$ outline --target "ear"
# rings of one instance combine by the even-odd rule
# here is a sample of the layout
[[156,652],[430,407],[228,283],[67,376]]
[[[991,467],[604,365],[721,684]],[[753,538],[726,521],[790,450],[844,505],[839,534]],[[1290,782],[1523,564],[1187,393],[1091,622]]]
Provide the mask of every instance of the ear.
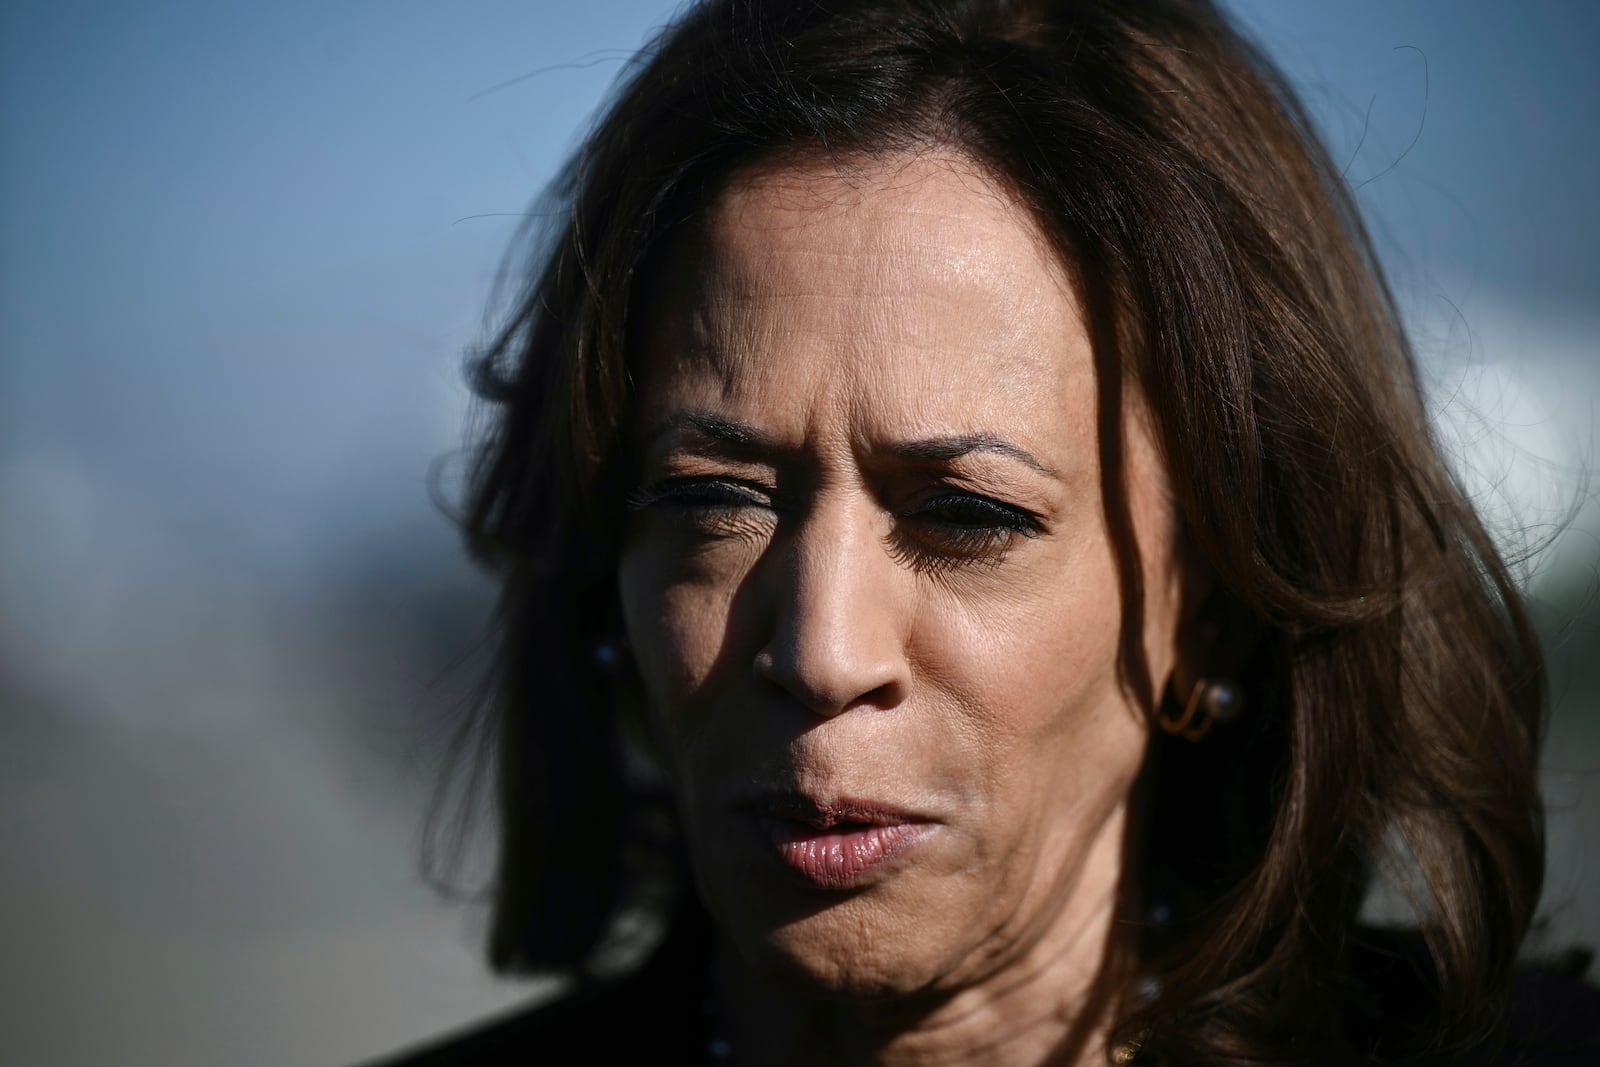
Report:
[[1210,567],[1191,553],[1185,559],[1174,668],[1170,681],[1171,688],[1181,704],[1202,679],[1238,681],[1254,653],[1259,636],[1259,626],[1253,615],[1219,583]]

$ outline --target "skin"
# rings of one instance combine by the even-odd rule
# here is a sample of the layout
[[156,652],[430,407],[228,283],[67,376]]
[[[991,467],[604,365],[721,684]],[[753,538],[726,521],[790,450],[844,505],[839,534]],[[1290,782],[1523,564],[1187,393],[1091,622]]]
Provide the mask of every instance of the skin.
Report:
[[[1069,275],[1023,210],[972,162],[930,151],[851,165],[796,162],[736,178],[696,234],[672,251],[646,306],[635,431],[638,490],[619,573],[625,624],[681,813],[701,896],[717,925],[723,1026],[741,1063],[1104,1062],[1104,1005],[1092,996],[1111,947],[1133,793],[1152,717],[1118,680],[1119,585],[1102,503],[1093,351]],[[801,884],[784,869],[739,797],[766,786],[875,802],[919,819],[917,841],[846,892]],[[1186,581],[1174,549],[1165,474],[1142,418],[1124,418],[1130,507],[1146,594],[1144,645],[1156,693],[1174,671]]]

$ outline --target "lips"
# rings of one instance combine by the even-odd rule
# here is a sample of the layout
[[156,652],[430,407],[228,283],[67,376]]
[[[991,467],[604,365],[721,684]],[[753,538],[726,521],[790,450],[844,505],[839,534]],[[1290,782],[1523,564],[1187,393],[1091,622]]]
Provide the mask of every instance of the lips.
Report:
[[889,860],[906,852],[931,831],[933,823],[882,804],[854,801],[818,802],[802,795],[768,796],[746,806],[782,866],[805,882],[821,889],[850,889],[867,883]]

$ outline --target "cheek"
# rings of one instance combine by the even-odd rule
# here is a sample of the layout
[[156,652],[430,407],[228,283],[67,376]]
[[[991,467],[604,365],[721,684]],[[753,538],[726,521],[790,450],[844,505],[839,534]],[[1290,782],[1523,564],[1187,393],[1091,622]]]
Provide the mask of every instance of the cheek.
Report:
[[1058,541],[1018,570],[1015,580],[992,588],[993,595],[925,605],[917,645],[924,653],[919,672],[944,692],[949,705],[959,710],[961,746],[966,753],[965,772],[982,774],[980,789],[998,809],[993,814],[1016,824],[1020,834],[1058,837],[1063,827],[1095,821],[1124,794],[1143,757],[1148,720],[1119,683],[1118,656],[1122,620],[1116,571],[1109,545],[1090,529],[1073,538]]
[[732,653],[727,647],[728,617],[736,584],[714,573],[686,574],[675,556],[641,547],[625,552],[619,564],[619,585],[624,621],[638,670],[652,705],[659,709],[672,709],[706,685],[719,661]]
[[1107,544],[1085,533],[1040,546],[1040,550],[978,596],[953,596],[929,613],[927,670],[968,678],[975,693],[1005,694],[1006,706],[1037,705],[1046,692],[1068,705],[1113,672],[1120,629],[1119,593]]
[[986,731],[996,744],[1013,748],[1021,761],[1060,759],[1064,747],[1074,757],[1093,750],[1093,738],[1118,721],[1136,725],[1140,719],[1120,687],[1116,668],[1117,620],[1100,618],[1094,611],[1070,612],[1080,624],[1064,628],[1060,601],[1052,611],[1031,612],[989,629],[966,649],[956,670],[961,671],[968,695],[964,703],[984,711]]

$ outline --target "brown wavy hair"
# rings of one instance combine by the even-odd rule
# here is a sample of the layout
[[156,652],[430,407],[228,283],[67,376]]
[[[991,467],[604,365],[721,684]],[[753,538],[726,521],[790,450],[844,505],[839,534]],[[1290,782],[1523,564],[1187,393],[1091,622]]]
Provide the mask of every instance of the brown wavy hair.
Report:
[[[1141,877],[1163,893],[1173,917],[1144,939],[1142,995],[1122,997],[1117,1035],[1145,1034],[1144,1052],[1174,1062],[1253,1064],[1442,1056],[1479,1038],[1495,1017],[1540,891],[1544,848],[1535,767],[1544,703],[1541,657],[1514,584],[1429,435],[1407,341],[1347,188],[1278,73],[1206,0],[716,0],[691,7],[637,59],[550,195],[556,210],[503,327],[474,361],[474,382],[491,415],[474,460],[465,527],[472,549],[503,577],[492,708],[500,848],[489,955],[499,970],[580,966],[645,878],[647,845],[673,853],[661,799],[627,773],[620,739],[630,694],[593,652],[620,631],[615,582],[632,383],[630,325],[653,254],[679,228],[693,225],[736,171],[820,151],[842,161],[938,145],[978,161],[1031,211],[1077,280],[1099,366],[1106,511],[1114,533],[1128,530],[1118,438],[1124,387],[1143,399],[1171,477],[1186,549],[1214,576],[1217,599],[1255,633],[1242,677],[1251,715],[1196,745],[1154,734],[1147,769]],[[1381,866],[1408,888],[1423,938],[1427,1011],[1407,1033],[1356,1028],[1361,902]],[[1123,678],[1140,687],[1137,565],[1122,537]]]

